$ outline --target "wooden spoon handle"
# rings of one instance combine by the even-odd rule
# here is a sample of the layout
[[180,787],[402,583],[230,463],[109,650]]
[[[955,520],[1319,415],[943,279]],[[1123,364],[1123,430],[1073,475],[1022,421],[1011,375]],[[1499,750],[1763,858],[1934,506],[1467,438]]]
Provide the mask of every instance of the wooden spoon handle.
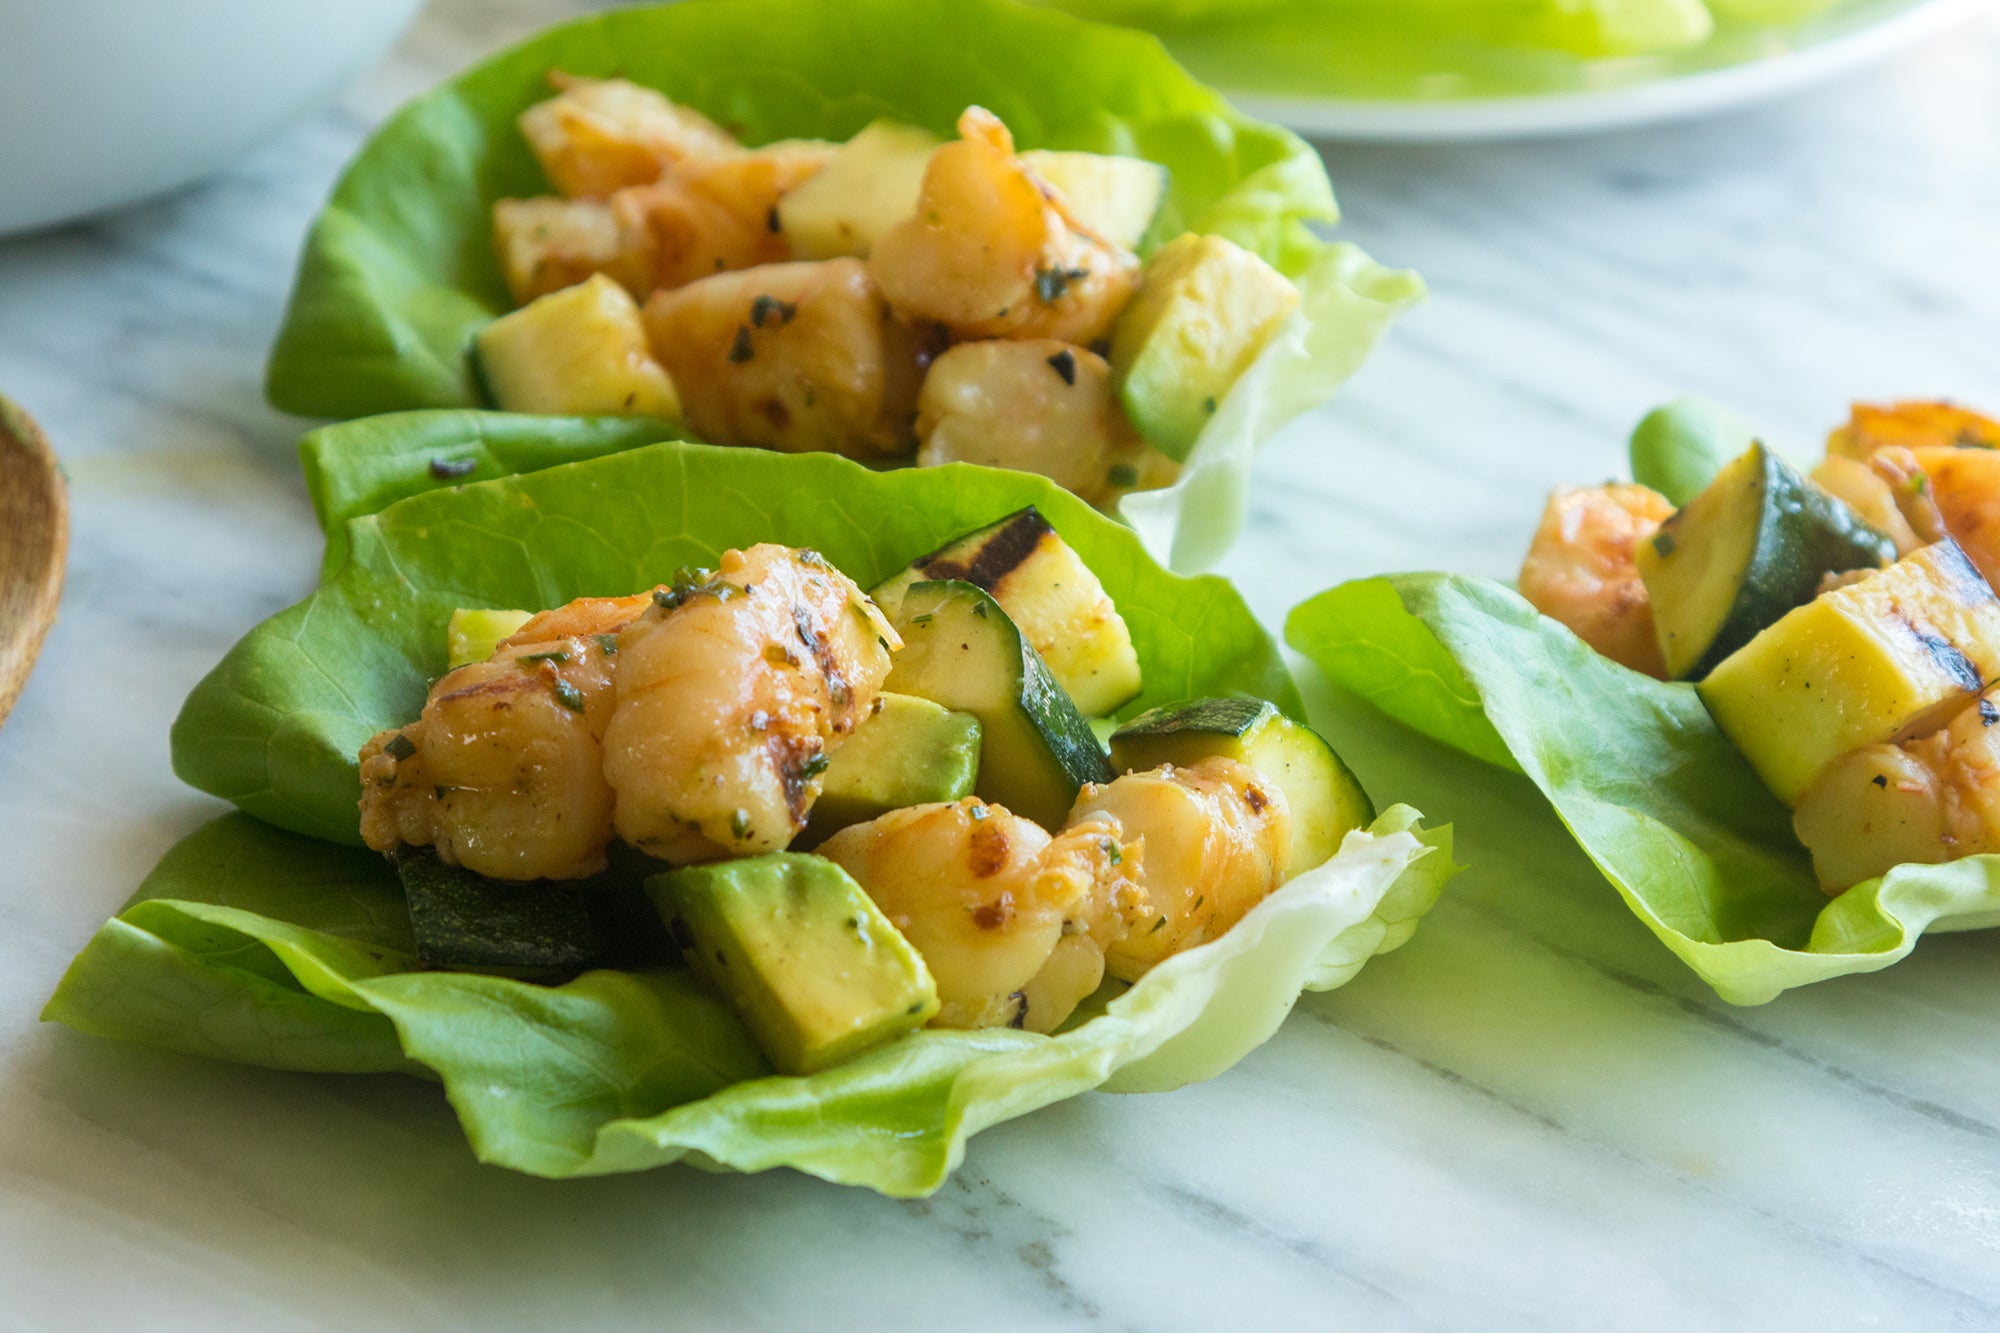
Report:
[[54,619],[64,576],[68,531],[66,488],[47,440],[35,422],[13,402],[0,395],[0,722],[4,720],[22,690]]

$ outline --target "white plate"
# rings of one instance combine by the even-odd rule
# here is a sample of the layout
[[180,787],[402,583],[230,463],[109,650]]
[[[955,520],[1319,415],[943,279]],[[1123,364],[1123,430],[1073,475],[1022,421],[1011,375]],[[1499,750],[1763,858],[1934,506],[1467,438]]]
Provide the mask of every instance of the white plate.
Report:
[[1630,65],[1608,71],[1609,86],[1522,96],[1382,100],[1268,95],[1246,90],[1228,91],[1229,99],[1243,111],[1314,137],[1358,141],[1469,141],[1576,134],[1642,126],[1702,116],[1784,95],[1835,78],[1884,59],[1988,10],[1989,0],[1874,0],[1849,6],[1755,57],[1718,64],[1700,57],[1653,61],[1648,74],[1636,75]]

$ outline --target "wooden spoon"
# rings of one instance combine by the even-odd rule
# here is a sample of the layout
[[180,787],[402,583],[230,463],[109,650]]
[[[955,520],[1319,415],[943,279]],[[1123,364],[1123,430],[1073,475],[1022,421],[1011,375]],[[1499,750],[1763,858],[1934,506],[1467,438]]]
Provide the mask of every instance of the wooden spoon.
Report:
[[35,422],[13,402],[0,395],[0,722],[4,720],[22,690],[54,620],[64,575],[68,530],[66,488],[47,440]]

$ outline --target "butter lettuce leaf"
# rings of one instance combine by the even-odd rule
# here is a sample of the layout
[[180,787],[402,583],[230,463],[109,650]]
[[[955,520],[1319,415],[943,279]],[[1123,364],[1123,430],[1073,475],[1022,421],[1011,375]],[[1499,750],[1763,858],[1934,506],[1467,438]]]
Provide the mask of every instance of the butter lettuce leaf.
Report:
[[1170,168],[1170,186],[1150,242],[1191,230],[1220,233],[1255,251],[1300,283],[1304,299],[1285,336],[1229,397],[1248,400],[1223,409],[1198,443],[1184,483],[1147,497],[1137,520],[1157,555],[1193,569],[1218,559],[1240,528],[1250,452],[1295,413],[1324,399],[1366,355],[1393,316],[1423,293],[1415,275],[1378,266],[1352,247],[1321,242],[1307,224],[1335,221],[1334,197],[1317,154],[1291,132],[1244,117],[1184,72],[1152,38],[998,0],[696,0],[669,7],[620,9],[557,26],[487,61],[406,105],[373,135],[347,170],[308,235],[288,311],[267,370],[272,403],[300,414],[347,418],[412,409],[487,406],[470,351],[477,330],[510,306],[490,240],[490,207],[497,198],[545,193],[547,187],[513,120],[523,108],[549,95],[547,71],[634,78],[703,111],[753,144],[793,136],[845,139],[876,117],[896,117],[946,135],[967,103],[988,106],[1008,123],[1023,146],[1141,155]]
[[1906,865],[1830,900],[1819,890],[1788,814],[1708,717],[1690,684],[1658,682],[1603,658],[1513,592],[1488,580],[1447,574],[1411,574],[1355,581],[1327,591],[1293,609],[1286,639],[1338,684],[1418,731],[1481,759],[1523,773],[1540,788],[1577,841],[1644,924],[1728,1002],[1758,1005],[1795,986],[1889,966],[1909,953],[1922,931],[2000,926],[2000,857],[1977,857],[1942,866]]
[[411,952],[397,879],[382,858],[326,845],[232,813],[196,831],[169,853],[129,906],[87,943],[43,1015],[88,1032],[268,1067],[319,1072],[407,1072],[439,1080],[480,1160],[543,1177],[568,1177],[645,1169],[681,1160],[712,1169],[755,1171],[784,1166],[898,1196],[928,1194],[944,1181],[978,1130],[1088,1090],[1163,1091],[1222,1072],[1270,1036],[1302,992],[1342,985],[1367,958],[1403,943],[1452,871],[1448,830],[1422,831],[1408,807],[1391,807],[1368,832],[1352,832],[1334,859],[1281,888],[1221,939],[1171,958],[1123,993],[1098,997],[1057,1037],[1006,1029],[912,1033],[834,1069],[806,1077],[774,1076],[728,1006],[681,971],[590,971],[559,987],[475,974],[420,970]]

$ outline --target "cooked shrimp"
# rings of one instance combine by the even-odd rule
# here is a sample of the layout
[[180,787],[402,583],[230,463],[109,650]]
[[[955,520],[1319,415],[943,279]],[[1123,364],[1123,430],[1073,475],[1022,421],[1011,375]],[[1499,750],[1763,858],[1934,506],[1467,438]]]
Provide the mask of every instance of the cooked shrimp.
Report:
[[675,104],[657,91],[620,79],[602,80],[568,75],[558,71],[548,76],[560,95],[530,107],[517,118],[519,127],[556,191],[571,198],[602,198],[626,187],[651,183],[676,164],[740,152],[739,144],[726,132],[695,110]]
[[633,270],[643,273],[645,286],[636,293],[642,298],[654,290],[672,289],[716,273],[781,262],[792,257],[787,239],[775,226],[777,204],[785,194],[818,172],[834,146],[816,141],[783,141],[759,149],[685,164],[654,184],[618,191],[609,201]]
[[1850,421],[1830,434],[1827,444],[1828,455],[1864,459],[1879,449],[1892,446],[1914,448],[1928,446],[2000,449],[2000,421],[1944,401],[1902,401],[1886,407],[1857,403],[1852,406]]
[[1899,555],[1907,555],[1924,544],[1904,517],[1897,503],[1891,483],[1867,463],[1847,456],[1829,455],[1812,471],[1811,480],[1855,510],[1865,521],[1890,537],[1896,544]]
[[602,871],[613,825],[613,793],[605,778],[602,740],[614,705],[615,631],[651,599],[589,599],[533,618],[497,648],[491,659],[452,671],[436,683],[417,722],[373,737],[361,751],[361,829],[367,845],[387,853],[400,845],[434,846],[442,860],[500,879],[581,878]]
[[1211,757],[1187,767],[1168,766],[1123,776],[1108,784],[1084,787],[1064,835],[1097,835],[1120,848],[1120,874],[1141,891],[1124,901],[1145,903],[1145,918],[1128,922],[1106,948],[1108,970],[1118,979],[1132,981],[1169,956],[1222,935],[1283,881],[1291,818],[1282,792],[1249,766],[1227,758]]
[[1036,824],[974,796],[958,801],[909,807],[842,830],[817,849],[855,878],[922,955],[938,986],[941,1007],[933,1026],[971,1028],[1008,1025],[1052,1031],[1102,979],[1104,953],[1093,935],[1103,917],[1116,843],[1100,830],[1054,839]]
[[900,639],[854,582],[812,552],[762,544],[724,554],[717,572],[700,571],[654,596],[655,605],[619,633],[616,708],[604,733],[604,773],[616,795],[615,828],[625,842],[677,865],[725,855],[754,855],[780,849],[801,829],[818,792],[827,754],[871,709]]
[[1177,468],[1136,433],[1113,394],[1107,361],[1087,349],[1052,339],[974,341],[955,346],[933,361],[917,399],[918,462],[926,466],[961,461],[1042,473],[1091,503],[1103,504],[1125,491],[1170,483]]
[[530,199],[501,199],[494,204],[494,242],[510,295],[519,306],[603,272],[642,298],[651,287],[650,267],[634,236],[620,221],[611,204],[600,201],[542,197]]
[[1552,493],[1519,575],[1519,591],[1537,610],[1567,626],[1600,654],[1646,674],[1663,678],[1666,668],[1655,637],[1649,597],[1633,560],[1636,544],[1649,538],[1674,508],[1663,496],[1643,486],[1609,483],[1598,487],[1562,487]]
[[1960,712],[1946,728],[1913,741],[1863,746],[1829,765],[1794,805],[1794,830],[1811,853],[1821,886],[1832,895],[1905,863],[1939,863],[1981,853],[2000,852],[2000,724],[2000,690],[1991,690]]
[[915,214],[882,234],[871,251],[870,270],[891,304],[906,320],[930,320],[947,326],[958,338],[1049,337],[1086,345],[1104,336],[1135,290],[1139,265],[1134,254],[1097,238],[1067,216],[1059,196],[1015,155],[1009,130],[991,112],[972,106],[959,118],[960,139],[938,147],[926,168]]
[[1881,450],[1870,461],[1875,462],[1902,454],[1924,479],[1920,498],[1934,505],[1944,528],[1991,583],[2000,578],[2000,452],[1991,449],[1932,446],[1907,451]]
[[769,265],[746,272],[718,274],[651,298],[644,315],[654,353],[679,391],[686,422],[698,436],[713,443],[766,447],[792,452],[831,451],[866,460],[908,453],[920,372],[918,338],[893,318],[860,260],[844,258],[820,262]]

